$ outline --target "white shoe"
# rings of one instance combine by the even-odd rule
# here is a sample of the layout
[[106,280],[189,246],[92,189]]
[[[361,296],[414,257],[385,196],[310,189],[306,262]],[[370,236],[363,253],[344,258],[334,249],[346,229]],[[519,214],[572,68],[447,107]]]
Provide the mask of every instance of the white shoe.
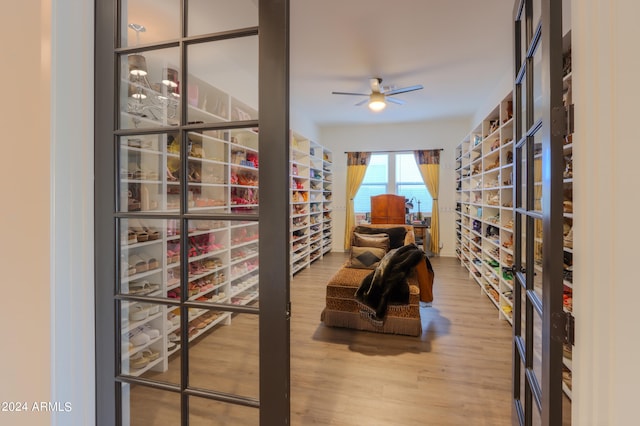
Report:
[[129,313],[129,317],[130,321],[139,321],[143,320],[147,318],[149,314],[149,311],[139,304],[137,304],[130,309]]
[[140,327],[141,331],[145,334],[148,335],[150,339],[154,339],[159,337],[160,335],[160,330],[151,328],[148,324],[143,325],[145,326]]
[[136,328],[129,333],[129,341],[135,346],[141,346],[149,343],[151,339],[147,334],[143,332],[141,328]]

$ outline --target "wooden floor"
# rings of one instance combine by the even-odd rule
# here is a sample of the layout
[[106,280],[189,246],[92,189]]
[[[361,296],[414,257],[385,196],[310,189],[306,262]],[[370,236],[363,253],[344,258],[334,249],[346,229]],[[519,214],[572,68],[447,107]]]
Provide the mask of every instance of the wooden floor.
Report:
[[[511,327],[499,319],[497,310],[454,258],[432,258],[435,275],[433,308],[421,308],[423,332],[421,337],[400,336],[326,327],[319,321],[325,298],[325,283],[345,260],[343,253],[332,253],[296,275],[291,283],[292,314],[291,327],[291,425],[383,426],[510,425]],[[258,352],[257,317],[250,315],[234,316],[230,326],[222,325],[201,338],[190,349],[190,385],[258,398]],[[180,425],[180,400],[177,394],[136,386],[130,389],[130,425]],[[230,426],[258,425],[258,410],[193,397],[190,403],[190,424]],[[166,372],[144,374],[148,378],[178,384],[180,380],[180,355],[173,355]]]
[[344,260],[344,254],[334,253],[314,263],[312,267],[297,274],[291,284],[292,311],[291,348],[291,424],[300,426],[313,424],[349,426],[374,425],[509,425],[511,412],[511,326],[499,318],[497,310],[474,282],[468,279],[468,273],[455,258],[431,258],[435,273],[433,307],[421,309],[423,332],[421,337],[398,336],[326,327],[318,320],[324,304],[325,282]]

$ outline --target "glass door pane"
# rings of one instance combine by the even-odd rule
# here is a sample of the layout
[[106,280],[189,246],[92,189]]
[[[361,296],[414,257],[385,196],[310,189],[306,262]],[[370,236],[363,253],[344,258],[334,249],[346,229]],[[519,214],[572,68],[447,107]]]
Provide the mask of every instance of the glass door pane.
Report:
[[120,109],[120,128],[125,129],[171,127],[178,125],[180,121],[181,99],[178,84],[180,72],[180,51],[176,48],[169,48],[165,49],[154,49],[120,55],[120,78],[119,83]]
[[[552,23],[561,21],[550,18],[561,15],[562,2],[548,0],[518,0],[514,9],[516,45],[514,56],[518,60],[515,91],[516,153],[516,182],[514,186],[516,227],[514,246],[516,251],[516,278],[521,285],[520,297],[516,297],[518,324],[514,329],[514,348],[523,359],[514,361],[514,400],[518,422],[528,425],[561,425],[563,395],[560,388],[562,368],[562,299],[563,235],[556,230],[563,225],[562,209],[563,189],[561,162],[563,137],[555,127],[558,120],[550,113],[558,111],[562,104],[562,47],[562,31]],[[523,44],[524,36],[528,42]]]
[[[96,346],[108,348],[110,355],[100,356],[98,384],[100,424],[274,424],[288,418],[288,363],[288,319],[283,314],[288,306],[288,258],[267,253],[266,266],[260,266],[261,220],[272,224],[267,231],[269,244],[287,247],[288,205],[272,201],[288,197],[288,187],[274,182],[288,180],[287,158],[287,135],[288,58],[281,46],[288,45],[288,3],[269,8],[269,18],[259,23],[259,2],[255,0],[219,1],[111,0],[97,11],[96,20],[105,31],[95,31],[99,45],[110,46],[97,52],[96,87],[96,105],[108,98],[113,105],[105,116],[96,116],[96,154],[96,162],[110,163],[98,180],[96,230],[109,229],[110,237],[96,243],[111,245],[108,258],[98,260],[96,289],[114,289],[99,292],[101,342]],[[259,128],[259,98],[274,100],[265,129]],[[277,278],[266,284],[267,303],[260,305],[261,274]],[[265,185],[266,213],[260,211],[260,170],[269,185]],[[272,155],[260,164],[260,145],[267,141]],[[274,82],[280,78],[287,83],[259,90],[259,80]],[[276,37],[258,42],[259,28]],[[259,68],[260,56],[279,66]]]

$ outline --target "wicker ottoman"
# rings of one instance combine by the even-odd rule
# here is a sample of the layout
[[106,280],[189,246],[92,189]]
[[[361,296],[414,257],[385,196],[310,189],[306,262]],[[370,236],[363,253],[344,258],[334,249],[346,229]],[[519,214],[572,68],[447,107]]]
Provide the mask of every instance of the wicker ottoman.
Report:
[[420,293],[415,273],[409,277],[410,296],[409,305],[388,305],[384,322],[381,326],[375,325],[365,315],[361,314],[361,307],[353,296],[363,280],[372,270],[341,267],[328,282],[326,288],[326,306],[321,315],[321,320],[328,326],[349,328],[384,333],[414,336],[420,336],[422,332],[419,305]]

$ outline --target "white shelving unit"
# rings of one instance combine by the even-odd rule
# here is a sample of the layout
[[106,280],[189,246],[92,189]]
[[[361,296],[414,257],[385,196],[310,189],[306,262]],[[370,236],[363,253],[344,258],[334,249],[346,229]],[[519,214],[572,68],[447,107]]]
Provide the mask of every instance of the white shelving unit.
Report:
[[323,205],[322,209],[323,213],[322,220],[323,225],[322,230],[322,253],[323,255],[331,251],[333,230],[333,197],[332,190],[333,183],[332,152],[324,147],[322,156],[323,162],[323,179],[322,183],[323,193]]
[[503,268],[513,266],[513,132],[512,97],[509,93],[463,140],[456,149],[456,253],[462,264],[469,270],[469,274],[498,309],[500,317],[512,323],[512,310],[513,278],[510,273]]
[[[166,127],[166,131],[121,137],[119,145],[120,175],[120,212],[174,213],[180,210],[181,188],[179,181],[186,180],[187,208],[192,212],[213,213],[254,213],[259,206],[259,174],[258,131],[252,128],[194,131],[187,132],[186,140],[179,141],[179,134],[170,128],[177,122],[168,115],[142,115],[143,108],[132,108],[132,99],[126,99],[120,116],[122,128]],[[147,218],[120,220],[121,235],[120,254],[121,263],[120,292],[124,294],[180,299],[182,269],[187,268],[187,300],[194,301],[246,305],[258,300],[258,222],[203,220],[190,221],[187,229],[181,229],[176,220]],[[122,373],[139,376],[150,370],[167,371],[169,357],[181,350],[176,338],[180,330],[179,310],[162,305],[133,301],[123,301],[120,310],[121,323]],[[194,78],[199,87],[199,92],[204,95],[199,102],[188,106],[188,120],[212,123],[257,117],[257,112],[225,93]],[[228,312],[190,308],[189,313],[188,342],[193,341],[218,325],[231,325],[232,315]],[[180,264],[181,233],[187,233],[187,265]],[[186,171],[180,158],[181,144],[186,144]],[[159,95],[147,89],[147,96]]]
[[332,177],[331,152],[327,149],[297,133],[292,131],[290,138],[290,176],[291,184],[290,207],[291,233],[290,237],[291,247],[291,271],[292,275],[305,268],[331,250],[332,232],[332,191],[331,187]]
[[[501,102],[456,148],[457,209],[456,214],[456,253],[462,264],[469,270],[469,274],[498,309],[500,317],[512,324],[512,311],[513,277],[503,268],[513,266],[513,151],[513,122],[510,111],[512,98],[510,93]],[[573,213],[572,204],[573,182],[573,157],[574,146],[573,135],[568,135],[563,146],[565,161],[564,180],[564,249],[563,304],[565,312],[573,313]],[[563,354],[563,391],[571,399],[573,345],[565,344]],[[565,44],[566,66],[564,79],[564,106],[572,105],[572,76],[570,64],[570,36],[566,36]],[[542,260],[542,243],[541,236],[536,235],[535,267],[541,277],[541,267],[536,263]],[[534,182],[541,182],[541,169],[534,164]],[[534,153],[534,161],[541,162],[541,154]],[[541,233],[541,227],[537,226],[536,231]]]
[[[566,312],[573,312],[573,240],[573,208],[572,204],[573,194],[573,157],[574,145],[573,134],[566,136],[563,147],[565,168],[563,173],[564,205],[564,242],[563,307]],[[571,31],[565,36],[564,47],[564,54],[565,58],[563,83],[564,93],[563,100],[566,108],[573,104],[572,95],[572,78],[570,41]],[[565,343],[563,353],[563,389],[568,398],[572,399],[572,361],[573,345]]]

